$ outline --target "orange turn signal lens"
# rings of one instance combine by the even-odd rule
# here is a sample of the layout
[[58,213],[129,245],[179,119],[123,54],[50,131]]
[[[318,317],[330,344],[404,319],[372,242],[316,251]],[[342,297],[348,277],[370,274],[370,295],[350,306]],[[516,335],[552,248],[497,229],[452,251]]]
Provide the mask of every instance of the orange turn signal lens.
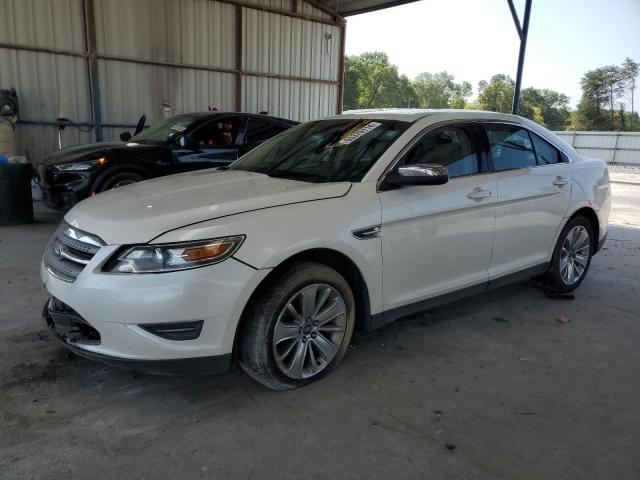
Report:
[[182,255],[183,258],[188,261],[197,261],[215,258],[224,254],[235,244],[232,242],[224,242],[215,244],[189,248],[185,249]]
[[103,156],[98,159],[98,162],[99,166],[104,166],[107,161],[107,158]]

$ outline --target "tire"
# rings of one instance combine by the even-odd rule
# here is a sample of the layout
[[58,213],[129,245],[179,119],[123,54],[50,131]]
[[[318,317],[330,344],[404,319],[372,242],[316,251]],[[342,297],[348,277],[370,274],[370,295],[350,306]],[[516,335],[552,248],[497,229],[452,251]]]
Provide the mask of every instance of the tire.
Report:
[[300,387],[313,382],[327,375],[339,365],[349,346],[355,323],[355,304],[353,294],[347,281],[336,271],[320,263],[304,262],[293,265],[276,278],[269,282],[269,286],[257,295],[248,308],[245,319],[245,325],[240,334],[240,365],[249,376],[271,389],[284,390]]
[[[555,290],[564,293],[575,290],[585,278],[589,268],[594,250],[595,240],[592,224],[584,217],[579,216],[572,219],[565,225],[558,239],[552,259],[552,265],[547,277]],[[585,233],[589,235],[587,239],[582,239]],[[568,271],[573,271],[573,277],[568,275]]]
[[145,180],[143,176],[137,173],[129,171],[121,171],[108,176],[101,184],[98,189],[98,193],[113,189],[122,186],[134,183]]

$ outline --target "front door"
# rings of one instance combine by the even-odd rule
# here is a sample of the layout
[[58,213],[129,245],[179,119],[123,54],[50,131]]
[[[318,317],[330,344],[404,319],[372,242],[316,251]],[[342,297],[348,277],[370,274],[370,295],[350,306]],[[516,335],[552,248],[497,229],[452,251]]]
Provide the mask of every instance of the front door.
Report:
[[561,226],[569,206],[571,190],[570,168],[559,151],[539,136],[520,126],[501,124],[486,124],[484,128],[490,145],[490,162],[497,180],[496,229],[492,260],[489,269],[490,279],[517,272],[528,268],[541,267],[548,261],[552,251],[556,233]]
[[382,215],[383,300],[385,310],[391,310],[454,291],[486,283],[494,233],[494,209],[496,198],[496,182],[493,174],[487,171],[486,157],[481,151],[477,126],[460,124],[441,127],[427,132],[404,154],[397,166],[413,164],[439,164],[447,167],[450,178],[447,184],[432,186],[415,186],[380,192]]
[[246,118],[238,116],[214,119],[194,131],[185,138],[186,148],[174,151],[175,158],[182,170],[191,170],[199,168],[208,168],[230,164],[239,158],[244,141],[246,125]]

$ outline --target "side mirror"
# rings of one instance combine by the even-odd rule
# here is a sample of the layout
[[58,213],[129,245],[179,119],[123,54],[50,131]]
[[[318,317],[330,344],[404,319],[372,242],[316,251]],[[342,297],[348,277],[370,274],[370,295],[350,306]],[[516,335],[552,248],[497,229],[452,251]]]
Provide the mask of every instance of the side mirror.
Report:
[[383,190],[387,190],[406,186],[423,185],[441,185],[448,182],[449,176],[446,167],[435,164],[415,164],[413,165],[399,167],[397,172],[391,173],[386,177],[382,185]]
[[129,131],[125,131],[121,133],[119,137],[123,142],[127,142],[131,140],[132,136]]

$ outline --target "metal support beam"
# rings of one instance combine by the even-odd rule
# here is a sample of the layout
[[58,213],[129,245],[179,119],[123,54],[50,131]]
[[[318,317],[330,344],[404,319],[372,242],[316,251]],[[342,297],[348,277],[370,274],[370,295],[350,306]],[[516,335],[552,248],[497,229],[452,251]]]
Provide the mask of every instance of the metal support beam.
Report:
[[96,33],[94,0],[84,0],[85,39],[86,40],[87,58],[89,77],[90,92],[92,104],[92,111],[95,137],[95,141],[99,142],[103,140],[102,131],[101,106],[100,86],[99,81]]
[[343,110],[344,84],[345,55],[346,28],[346,21],[340,28],[340,52],[338,76],[338,81],[337,104],[336,109],[338,114],[341,114]]
[[522,24],[521,25],[512,0],[507,0],[509,5],[520,40],[520,45],[517,70],[512,109],[512,114],[517,115],[519,110],[521,85],[524,62],[529,25],[531,6],[532,0],[525,0],[525,10]]
[[235,108],[238,112],[242,111],[242,69],[243,47],[243,7],[237,5],[235,6],[236,14],[236,53],[235,66],[236,70],[235,79]]

